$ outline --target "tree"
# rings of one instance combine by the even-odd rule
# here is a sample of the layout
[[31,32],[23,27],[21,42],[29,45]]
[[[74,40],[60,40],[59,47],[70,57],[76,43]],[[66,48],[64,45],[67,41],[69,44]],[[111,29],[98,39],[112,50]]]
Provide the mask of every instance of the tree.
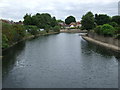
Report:
[[57,25],[57,22],[55,17],[54,17],[52,18],[51,19],[51,26],[54,27]]
[[24,17],[24,22],[23,20],[24,25],[31,25],[32,23],[32,19],[31,14],[28,15],[27,13]]
[[88,30],[93,29],[95,25],[94,22],[94,16],[92,12],[87,12],[89,13],[85,13],[87,14],[83,16],[81,22],[83,30],[84,29]]
[[111,19],[108,15],[104,14],[98,14],[100,15],[95,14],[95,21],[97,25],[101,25],[110,23]]
[[120,16],[113,16],[112,19],[112,21],[118,23],[116,24],[120,25]]
[[75,17],[71,16],[68,16],[65,20],[66,25],[67,24],[70,24],[72,22],[76,22],[76,21]]

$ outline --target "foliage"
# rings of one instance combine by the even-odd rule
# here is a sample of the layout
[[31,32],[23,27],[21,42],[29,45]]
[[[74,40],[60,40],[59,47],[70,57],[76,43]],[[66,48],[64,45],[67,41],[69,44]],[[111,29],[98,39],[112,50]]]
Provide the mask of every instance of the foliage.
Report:
[[95,15],[95,21],[97,25],[101,25],[110,23],[111,19],[108,15],[104,14],[98,14],[100,15],[96,14]]
[[32,18],[30,13],[30,15],[26,14],[23,18],[24,18],[24,22],[23,20],[24,25],[31,25],[32,23]]
[[45,28],[46,32],[49,33],[50,25],[46,25]]
[[67,24],[70,24],[72,22],[76,22],[76,21],[75,17],[71,16],[68,16],[65,20],[66,25]]
[[95,25],[94,22],[94,16],[92,12],[88,12],[87,14],[83,16],[81,22],[83,30],[84,29],[88,30],[93,29]]
[[[6,39],[4,38],[7,38],[8,42],[7,41],[8,45],[10,45],[22,39],[25,35],[25,30],[23,25],[14,25],[16,24],[13,25],[5,23],[2,23],[2,29],[3,39],[4,37],[3,42],[7,42],[6,41]],[[5,41],[4,41],[4,40],[5,40]]]
[[113,16],[112,18],[112,22],[116,22],[119,26],[120,24],[120,16]]
[[115,22],[110,22],[109,24],[113,26],[113,27],[117,27],[119,25]]
[[115,33],[115,28],[112,26],[108,24],[104,24],[101,28],[101,31],[103,35],[108,36],[113,36]]
[[99,36],[101,34],[101,30],[102,26],[98,26],[94,29],[95,33],[97,33]]
[[38,34],[38,30],[37,32],[38,28],[39,27],[30,25],[25,27],[27,28],[27,29],[29,33],[33,35],[37,35]]
[[60,32],[60,26],[56,26],[53,28],[54,32]]
[[8,40],[6,36],[7,35],[2,34],[2,48],[6,48],[9,47]]
[[34,25],[40,28],[41,28],[45,29],[47,25],[48,26],[53,27],[57,25],[57,21],[55,17],[51,17],[51,15],[47,13],[41,13],[43,14],[38,13],[32,16],[27,14],[24,16],[24,21],[23,21],[25,25]]

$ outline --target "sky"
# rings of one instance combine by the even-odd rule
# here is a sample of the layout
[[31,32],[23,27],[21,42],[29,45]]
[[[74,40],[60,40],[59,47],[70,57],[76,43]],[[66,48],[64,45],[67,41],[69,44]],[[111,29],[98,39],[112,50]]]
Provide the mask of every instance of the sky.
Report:
[[23,22],[23,18],[26,13],[34,15],[34,14],[39,13],[47,13],[51,14],[52,18],[54,16],[57,18],[55,19],[59,19],[66,20],[64,19],[71,15],[75,17],[77,21],[80,21],[82,16],[86,14],[89,11],[93,12],[93,14],[108,14],[109,16],[113,16],[118,15],[118,1],[120,1],[120,0],[0,0],[0,18],[5,19],[16,21],[22,20]]

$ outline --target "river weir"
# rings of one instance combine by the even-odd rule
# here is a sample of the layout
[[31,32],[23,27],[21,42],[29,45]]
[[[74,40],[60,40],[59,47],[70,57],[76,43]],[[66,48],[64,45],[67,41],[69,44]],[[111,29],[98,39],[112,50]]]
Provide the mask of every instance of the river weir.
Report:
[[117,54],[103,47],[101,47],[92,43],[90,43],[83,39],[82,38],[79,34],[80,33],[60,33],[60,34],[41,36],[34,39],[27,40],[19,43],[13,47],[4,52],[3,53],[3,61],[2,59],[3,68],[2,73],[3,71],[3,88],[118,88],[118,66],[119,58]]

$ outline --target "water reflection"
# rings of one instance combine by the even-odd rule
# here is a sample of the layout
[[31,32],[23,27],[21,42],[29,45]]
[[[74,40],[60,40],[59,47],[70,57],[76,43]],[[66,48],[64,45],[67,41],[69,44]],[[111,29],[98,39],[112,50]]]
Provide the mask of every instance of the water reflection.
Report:
[[92,55],[92,53],[96,53],[102,55],[103,57],[110,58],[113,56],[117,57],[116,58],[116,59],[120,59],[120,55],[119,57],[120,53],[116,52],[106,48],[90,42],[88,42],[82,39],[81,42],[81,49],[84,49],[81,51],[85,51],[81,53],[83,53],[87,55]]
[[12,47],[5,51],[3,51],[3,55],[2,64],[2,68],[3,80],[5,76],[9,71],[11,71],[14,66],[16,62],[17,57],[20,53],[21,55],[21,51],[22,53],[25,47],[25,41],[23,41],[17,44],[13,47]]

